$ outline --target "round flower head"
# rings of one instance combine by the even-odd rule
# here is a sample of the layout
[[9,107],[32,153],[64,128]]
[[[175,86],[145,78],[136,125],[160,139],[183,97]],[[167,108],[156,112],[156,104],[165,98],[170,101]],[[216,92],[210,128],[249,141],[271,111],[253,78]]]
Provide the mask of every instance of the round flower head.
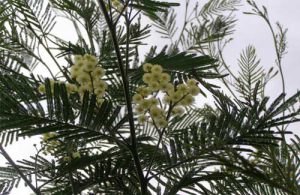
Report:
[[147,117],[144,115],[140,115],[138,118],[138,122],[141,124],[145,123],[147,121]]
[[83,60],[83,56],[79,55],[75,55],[74,58],[75,63],[77,63],[79,61]]
[[158,82],[154,81],[154,82],[149,83],[149,86],[152,91],[156,91],[160,89],[160,84]]
[[72,93],[77,91],[77,86],[73,84],[66,84],[66,88],[68,93]]
[[89,74],[85,73],[86,72],[82,72],[76,77],[76,81],[81,84],[83,84],[87,83],[91,81],[90,78]]
[[43,94],[47,91],[46,90],[45,85],[44,84],[41,84],[40,86],[39,84],[38,91]]
[[107,89],[107,85],[105,81],[101,80],[98,80],[94,81],[93,85],[94,83],[94,88],[98,88],[103,90]]
[[153,72],[152,74],[151,72],[152,78],[152,80],[155,81],[160,81],[161,77],[161,73],[159,73]]
[[173,108],[172,112],[174,115],[181,116],[184,112],[184,111],[183,107],[177,106]]
[[179,91],[177,91],[173,93],[170,95],[172,101],[174,102],[178,102],[183,96],[183,94]]
[[143,79],[144,83],[145,83],[149,84],[153,79],[152,75],[150,73],[146,73],[143,75]]
[[76,78],[78,75],[80,71],[80,67],[76,65],[73,65],[70,70],[71,76],[72,78]]
[[120,0],[112,0],[112,3],[113,7],[119,11],[122,11],[123,7],[123,6],[120,2]]
[[94,65],[97,65],[98,61],[97,57],[90,54],[85,54],[83,58],[85,58],[83,59]]
[[166,127],[168,123],[167,123],[166,119],[163,118],[159,118],[154,120],[155,124],[159,127]]
[[190,86],[188,89],[189,93],[194,96],[198,95],[200,92],[200,88],[199,87],[195,85],[196,86]]
[[144,97],[148,96],[151,92],[150,88],[147,87],[143,85],[141,87],[140,85],[137,89],[137,92],[143,96]]
[[152,64],[148,63],[147,63],[143,65],[143,68],[144,72],[150,72],[152,68]]
[[78,92],[82,95],[87,91],[89,91],[88,86],[87,85],[83,85],[78,88]]
[[179,84],[177,87],[177,91],[179,91],[183,93],[184,94],[186,94],[187,93],[189,88],[184,84]]
[[136,105],[135,111],[140,114],[144,113],[144,108],[142,106],[138,105],[137,107]]
[[150,106],[155,106],[159,103],[158,99],[154,98],[150,98],[149,100]]
[[67,156],[65,156],[64,158],[63,156],[63,161],[66,162],[70,162],[71,160],[71,158]]
[[149,95],[150,95],[151,91],[151,88],[149,87],[148,87],[144,88],[144,89],[141,93],[141,95],[145,97]]
[[78,152],[74,152],[72,155],[73,158],[80,158],[81,157],[80,152],[76,151]]
[[86,60],[84,66],[83,65],[83,70],[85,70],[87,72],[92,72],[95,68],[96,66],[97,65],[92,62]]
[[168,104],[171,102],[171,97],[169,95],[165,95],[163,99],[163,103]]
[[194,101],[195,100],[193,96],[190,94],[189,94],[186,96],[185,97],[180,103],[185,106],[187,106],[191,105]]
[[151,72],[154,73],[162,73],[162,69],[163,70],[161,66],[159,65],[153,65],[151,69]]
[[156,118],[161,116],[162,114],[162,110],[159,108],[155,106],[152,106],[150,109],[150,113],[152,118]]
[[160,76],[160,82],[165,83],[166,83],[170,82],[171,78],[169,74],[165,73],[162,73]]
[[147,108],[148,110],[151,105],[151,102],[149,100],[145,99],[140,102],[140,106],[141,106],[146,110]]
[[134,103],[138,103],[142,101],[143,100],[143,96],[140,94],[135,94],[132,99]]
[[85,64],[85,60],[81,59],[81,60],[76,61],[74,65],[80,68],[82,68]]
[[94,78],[100,78],[104,76],[106,71],[102,68],[101,67],[97,67],[93,70],[92,75]]
[[166,88],[167,93],[170,93],[168,94],[173,93],[174,93],[175,89],[174,90],[174,85],[170,83],[167,84],[167,90]]
[[197,81],[194,79],[190,79],[188,80],[187,81],[187,85],[190,86],[197,85]]
[[97,88],[97,89],[94,90],[94,93],[98,96],[96,97],[102,98],[105,94],[105,90]]

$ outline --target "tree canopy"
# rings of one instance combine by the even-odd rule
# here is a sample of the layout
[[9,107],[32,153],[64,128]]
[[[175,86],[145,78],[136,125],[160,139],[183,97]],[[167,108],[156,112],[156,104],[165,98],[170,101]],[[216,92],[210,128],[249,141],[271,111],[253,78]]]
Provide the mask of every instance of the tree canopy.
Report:
[[[7,0],[0,3],[0,152],[7,161],[7,166],[0,167],[0,194],[9,194],[22,181],[36,194],[142,194],[195,194],[246,195],[257,194],[268,195],[299,194],[300,138],[289,130],[289,125],[299,121],[299,92],[287,98],[283,73],[282,59],[286,51],[286,30],[281,24],[270,21],[267,8],[249,0],[245,3],[235,0],[182,1],[130,0]],[[250,11],[244,14],[254,15],[265,22],[273,39],[276,58],[273,69],[266,70],[260,62],[255,47],[250,45],[240,52],[238,72],[234,72],[224,59],[223,51],[233,38],[236,20],[234,14],[242,4],[246,4]],[[28,154],[28,158],[18,161],[5,150],[5,146],[16,143],[19,137],[41,140],[35,146],[36,150]],[[76,41],[67,41],[60,37],[64,30],[53,33],[58,20],[65,20],[73,26]],[[265,92],[265,88],[272,79],[281,79],[282,93],[270,99]],[[148,38],[159,35],[165,47],[161,48]],[[184,17],[178,17],[176,9],[180,6]],[[212,97],[213,101],[208,101],[208,97]],[[286,139],[288,133],[292,138]]]

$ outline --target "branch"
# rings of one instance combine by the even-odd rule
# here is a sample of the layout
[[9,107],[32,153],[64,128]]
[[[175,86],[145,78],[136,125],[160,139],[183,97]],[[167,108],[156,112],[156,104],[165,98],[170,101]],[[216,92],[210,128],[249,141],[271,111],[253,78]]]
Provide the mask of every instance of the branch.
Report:
[[131,145],[130,149],[134,162],[137,174],[138,174],[140,185],[141,183],[141,190],[142,194],[146,194],[147,192],[147,182],[144,177],[142,168],[140,162],[137,150],[137,145],[135,129],[134,124],[133,113],[130,94],[128,77],[127,77],[119,46],[116,34],[116,30],[113,22],[109,16],[104,2],[102,1],[104,0],[98,0],[99,4],[104,16],[109,29],[115,50],[118,62],[120,72],[123,83],[123,88],[129,119],[130,131]]
[[38,189],[33,186],[33,185],[27,178],[15,163],[10,157],[1,144],[0,145],[0,150],[2,154],[9,163],[16,171],[24,181],[31,189],[34,192],[38,195],[41,195],[41,193]]

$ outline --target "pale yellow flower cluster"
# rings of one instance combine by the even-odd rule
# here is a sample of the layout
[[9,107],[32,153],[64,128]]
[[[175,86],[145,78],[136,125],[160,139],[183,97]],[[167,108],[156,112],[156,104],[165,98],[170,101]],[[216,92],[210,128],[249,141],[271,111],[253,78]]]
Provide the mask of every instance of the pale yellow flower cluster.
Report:
[[72,155],[72,157],[68,156],[64,156],[63,159],[63,161],[68,162],[69,162],[73,159],[72,158],[74,159],[82,157],[81,156],[80,152],[78,150],[77,152],[73,152]]
[[[77,81],[78,85],[77,85],[66,83],[67,92],[70,94],[71,93],[77,92],[79,93],[82,98],[83,96],[86,90],[87,91],[96,95],[98,104],[101,104],[103,101],[103,97],[107,88],[106,82],[101,78],[105,75],[105,71],[102,67],[98,66],[98,60],[95,56],[88,54],[83,55],[85,56],[77,55],[74,58],[74,64],[71,68],[70,72],[71,74],[71,78]],[[38,89],[40,93],[45,93],[45,84],[41,84]],[[51,85],[51,89],[53,90],[55,81],[56,82],[61,82],[59,81],[50,80]]]
[[[62,143],[57,140],[49,140],[52,138],[58,135],[55,133],[51,132],[53,133],[47,133],[43,134],[41,143],[45,145],[45,148],[43,152],[46,156],[47,154],[54,155],[55,153],[55,151],[61,144]],[[72,153],[72,157],[73,159],[82,157],[79,151],[77,151]],[[63,156],[63,161],[71,162],[71,157],[67,156],[66,156],[64,158]]]
[[41,143],[45,144],[44,154],[46,155],[49,154],[54,154],[55,150],[61,143],[59,141],[55,140],[48,140],[56,136],[58,135],[55,133],[45,133],[44,135],[43,133],[42,141]]
[[119,1],[121,0],[112,0],[111,3],[114,8],[121,12],[123,8],[123,4]]
[[[178,116],[184,114],[184,107],[191,105],[194,101],[194,97],[200,93],[200,90],[195,79],[189,79],[186,84],[180,84],[176,86],[172,84],[170,75],[164,72],[163,73],[163,68],[159,65],[154,65],[147,63],[143,65],[144,74],[142,79],[146,85],[141,86],[137,88],[137,93],[133,97],[133,101],[136,105],[134,110],[139,114],[138,119],[139,123],[143,124],[143,123],[152,119],[153,124],[159,127],[163,127],[167,126],[167,121],[169,117]],[[162,98],[160,98],[160,94],[164,94]]]
[[[68,94],[74,93],[77,92],[77,86],[73,84],[67,83],[65,83]],[[57,83],[64,83],[61,81],[56,81],[52,79],[50,81],[51,90],[53,94],[54,90],[54,84]],[[43,94],[46,93],[46,89],[44,84],[42,84],[38,87],[38,91]]]
[[98,61],[96,57],[92,55],[88,54],[83,55],[85,56],[81,56],[79,55],[75,56],[75,63],[71,68],[71,77],[77,81],[79,85],[78,92],[82,97],[85,91],[96,94],[98,103],[102,103],[103,101],[103,97],[107,88],[107,86],[106,82],[102,79],[105,74],[105,70],[102,67],[98,66]]

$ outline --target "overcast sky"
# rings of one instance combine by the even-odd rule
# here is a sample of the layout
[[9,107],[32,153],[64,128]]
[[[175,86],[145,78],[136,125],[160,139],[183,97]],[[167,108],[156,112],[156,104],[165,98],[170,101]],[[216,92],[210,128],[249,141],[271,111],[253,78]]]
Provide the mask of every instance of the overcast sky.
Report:
[[[297,91],[300,87],[300,32],[299,34],[300,26],[300,0],[260,0],[258,4],[264,4],[268,8],[270,19],[273,24],[278,21],[286,27],[288,28],[287,41],[288,39],[288,54],[286,54],[283,60],[284,75],[285,75],[287,91],[289,95]],[[255,16],[244,15],[242,11],[248,11],[250,10],[249,6],[243,6],[239,12],[236,13],[239,20],[237,23],[234,39],[225,51],[225,58],[229,64],[235,67],[241,50],[250,44],[254,45],[264,67],[268,70],[271,66],[275,66],[274,59],[275,61],[275,52],[270,32],[263,20]],[[17,159],[26,158],[28,154],[26,150],[32,150],[32,146],[34,143],[28,140],[26,141],[21,141],[12,147],[8,147],[7,150],[13,159]],[[278,77],[269,84],[267,90],[267,94],[271,95],[278,95],[281,91],[281,83],[279,77]],[[28,195],[32,192],[28,189],[21,188],[13,191],[12,195]],[[300,131],[294,126],[293,130],[295,133]],[[2,164],[6,161],[2,158],[0,158],[0,164]],[[68,37],[67,32],[65,37]]]

